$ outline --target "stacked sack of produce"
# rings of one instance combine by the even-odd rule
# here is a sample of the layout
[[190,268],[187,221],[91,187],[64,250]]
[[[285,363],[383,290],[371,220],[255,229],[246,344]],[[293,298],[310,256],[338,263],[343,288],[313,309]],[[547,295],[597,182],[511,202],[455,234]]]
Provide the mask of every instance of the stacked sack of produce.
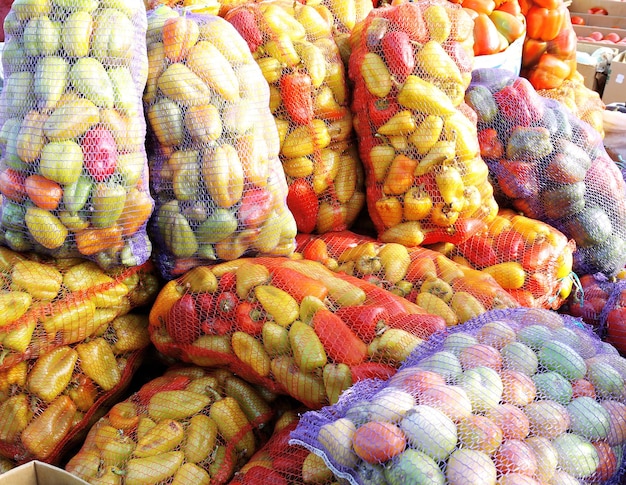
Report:
[[[291,396],[309,408],[317,408],[336,401],[339,395],[354,383],[366,377],[389,377],[412,351],[434,332],[446,328],[444,319],[397,295],[366,281],[341,273],[334,273],[316,261],[256,257],[240,259],[211,266],[199,266],[165,285],[151,309],[149,330],[155,347],[165,356],[206,367],[226,367],[250,382],[261,385],[272,392]],[[367,313],[363,306],[384,308],[385,313]]]
[[468,237],[477,227],[477,221],[490,222],[496,215],[498,209],[488,177],[488,169],[479,152],[474,114],[464,102],[465,91],[471,79],[472,61],[472,22],[469,14],[458,6],[447,2],[427,1],[377,8],[352,32],[349,74],[354,84],[352,107],[359,141],[359,149],[366,173],[368,210],[380,240],[414,246],[442,241],[459,242]]
[[[461,323],[492,309],[517,307],[518,303],[487,271],[483,272],[455,262],[443,254],[423,247],[407,247],[397,243],[380,243],[371,238],[345,231],[317,236],[300,234],[296,237],[297,245],[296,252],[306,259],[318,261],[334,271],[354,276],[372,283],[387,291],[403,297],[445,320],[447,327]],[[375,319],[384,321],[389,317],[384,306],[366,305],[361,307],[355,317],[361,320]]]
[[146,233],[146,223],[153,210],[153,201],[149,191],[145,139],[146,129],[141,100],[147,76],[146,33],[146,14],[142,0],[122,2],[73,2],[65,0],[52,0],[48,2],[15,1],[4,25],[7,36],[3,57],[5,83],[0,102],[0,144],[3,154],[0,164],[0,191],[4,197],[0,222],[3,244],[17,251],[32,251],[59,256],[78,256],[93,259],[103,267],[132,266],[146,262],[151,254],[151,245]]
[[400,370],[388,380],[368,380],[357,384],[342,396],[336,405],[304,413],[289,443],[302,445],[321,457],[335,475],[352,484],[371,483],[403,484],[410,483],[473,485],[561,483],[623,484],[626,413],[625,392],[626,362],[611,345],[604,343],[579,320],[544,309],[517,308],[491,311],[465,324],[435,335],[409,357]]
[[[289,188],[287,204],[296,221],[299,233],[324,232],[348,229],[360,213],[365,201],[363,168],[358,157],[349,104],[349,95],[344,68],[337,44],[333,38],[330,12],[327,7],[289,3],[278,0],[249,4],[230,10],[225,17],[238,31],[246,41],[270,89],[270,107],[280,134],[280,157]],[[321,16],[323,7],[327,17]]]
[[466,100],[478,115],[478,135],[483,159],[487,162],[498,202],[501,206],[512,207],[528,217],[546,222],[576,242],[572,269],[579,274],[592,274],[600,271],[611,277],[622,269],[626,261],[626,188],[622,174],[604,148],[600,134],[588,124],[578,119],[563,105],[551,99],[538,96],[529,81],[501,70],[481,69],[473,72],[473,80],[466,94]]
[[155,214],[150,220],[149,230],[155,246],[155,260],[164,277],[170,279],[197,265],[218,260],[229,260],[255,253],[288,255],[293,251],[296,223],[286,204],[287,188],[279,157],[279,134],[270,110],[270,95],[268,86],[246,43],[231,24],[214,15],[190,13],[163,6],[149,12],[148,44],[149,74],[143,99],[150,130],[150,186],[156,200]]
[[80,450],[70,459],[65,468],[71,473],[91,483],[119,483],[118,479],[123,476],[124,484],[146,484],[167,483],[171,485],[199,485],[228,483],[232,477],[267,439],[263,428],[274,417],[271,404],[262,393],[230,372],[222,370],[210,370],[190,366],[171,368],[163,375],[148,382],[126,399],[118,403],[92,427]]

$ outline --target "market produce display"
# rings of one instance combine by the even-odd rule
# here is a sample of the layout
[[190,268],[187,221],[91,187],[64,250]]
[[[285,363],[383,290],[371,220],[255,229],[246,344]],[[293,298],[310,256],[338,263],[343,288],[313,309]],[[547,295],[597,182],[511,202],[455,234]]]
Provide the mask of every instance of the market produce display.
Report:
[[197,265],[218,260],[230,260],[252,253],[287,255],[293,251],[296,223],[286,204],[287,186],[279,158],[279,134],[269,108],[270,94],[267,84],[246,43],[231,24],[213,15],[188,13],[162,6],[149,14],[148,45],[149,75],[143,98],[153,147],[150,156],[150,186],[156,200],[155,216],[151,218],[149,229],[155,244],[155,259],[163,277],[170,279]]
[[367,381],[355,385],[353,392],[344,394],[336,405],[305,413],[291,436],[290,443],[302,445],[320,455],[335,474],[351,483],[405,483],[452,484],[540,483],[621,483],[620,465],[625,441],[624,429],[626,406],[624,400],[626,360],[574,318],[543,309],[518,308],[491,311],[446,333],[438,333],[412,354],[399,371],[387,381]]
[[247,43],[270,88],[270,107],[280,134],[280,157],[289,188],[287,204],[296,221],[299,233],[322,232],[349,229],[365,204],[363,167],[358,156],[349,103],[349,96],[344,68],[337,44],[332,34],[331,11],[323,5],[314,6],[278,1],[252,3],[230,10],[225,17],[238,31]]
[[626,261],[626,186],[621,172],[604,149],[601,136],[588,124],[577,119],[562,105],[550,99],[539,97],[528,80],[504,71],[481,69],[473,72],[473,80],[466,94],[466,100],[478,113],[478,135],[482,156],[487,162],[500,205],[513,207],[528,217],[546,222],[576,242],[573,265],[574,271],[581,274],[605,273],[611,277],[623,268]]
[[0,165],[0,191],[4,197],[0,222],[3,244],[17,251],[32,251],[60,256],[78,256],[92,259],[103,267],[132,266],[146,262],[151,254],[151,244],[145,229],[153,208],[153,201],[149,191],[145,142],[146,130],[141,101],[147,75],[146,14],[142,0],[119,2],[80,2],[75,9],[65,0],[37,1],[16,0],[5,22],[6,45],[3,51],[4,87],[0,101],[0,145],[3,155]]

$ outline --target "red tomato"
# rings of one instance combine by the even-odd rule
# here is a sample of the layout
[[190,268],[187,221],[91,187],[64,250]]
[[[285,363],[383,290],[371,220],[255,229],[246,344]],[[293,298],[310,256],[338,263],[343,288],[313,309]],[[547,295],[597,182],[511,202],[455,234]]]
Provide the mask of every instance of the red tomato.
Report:
[[626,353],[626,307],[617,307],[610,310],[607,316],[607,341],[616,347],[622,354]]
[[605,42],[613,42],[615,43],[620,41],[621,40],[621,36],[615,32],[610,32],[603,37],[602,41]]
[[581,17],[576,15],[572,15],[570,20],[573,25],[585,25],[585,20]]

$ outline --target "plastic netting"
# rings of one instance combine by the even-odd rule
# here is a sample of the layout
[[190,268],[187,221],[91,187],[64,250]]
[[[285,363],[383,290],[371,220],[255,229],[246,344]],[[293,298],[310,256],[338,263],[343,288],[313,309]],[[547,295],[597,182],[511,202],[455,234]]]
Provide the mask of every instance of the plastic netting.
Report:
[[7,38],[2,57],[5,79],[0,105],[0,146],[3,152],[0,167],[0,191],[4,196],[0,223],[1,243],[17,251],[32,251],[59,256],[79,256],[95,260],[103,267],[132,266],[146,262],[151,254],[151,244],[146,233],[146,224],[154,205],[149,190],[145,141],[146,129],[141,100],[147,73],[145,8],[142,1],[106,2],[56,0],[51,2],[14,1],[6,27]]
[[395,243],[380,243],[371,238],[345,231],[317,236],[298,234],[296,252],[308,259],[319,261],[334,271],[356,276],[403,297],[445,320],[447,326],[457,325],[494,308],[512,308],[518,306],[517,301],[490,275],[454,261],[440,252],[422,247],[408,247]]
[[230,24],[220,17],[161,7],[148,14],[148,53],[150,72],[143,99],[150,130],[150,186],[156,201],[155,213],[150,220],[149,229],[155,248],[155,260],[164,277],[170,279],[199,264],[237,258],[245,254],[289,254],[293,251],[296,223],[286,204],[287,188],[285,177],[279,158],[279,134],[269,108],[269,88],[245,41]]
[[65,469],[80,478],[93,483],[124,474],[125,483],[196,484],[225,484],[268,439],[265,428],[274,415],[271,405],[258,390],[230,372],[222,370],[211,370],[190,366],[186,367],[173,367],[164,374],[148,382],[126,399],[114,405],[109,412],[92,426],[81,448],[66,464]]
[[103,270],[92,261],[81,259],[55,259],[39,256],[33,253],[16,253],[6,248],[0,248],[0,343],[0,371],[23,361],[32,359],[59,346],[80,342],[97,335],[118,317],[129,313],[132,309],[150,304],[156,296],[161,286],[153,266],[149,261],[140,266],[115,270]]
[[[298,232],[324,232],[349,229],[365,204],[364,174],[362,165],[358,156],[349,103],[349,95],[344,68],[337,44],[334,39],[332,22],[320,13],[320,9],[326,9],[326,15],[331,15],[327,7],[321,5],[317,7],[278,0],[249,4],[230,10],[225,17],[236,28],[246,41],[270,88],[270,107],[280,133],[280,157],[289,189],[287,204],[297,223]],[[340,2],[346,7],[354,2]]]
[[452,259],[491,275],[517,302],[526,307],[541,307],[555,309],[559,308],[570,293],[576,277],[572,272],[573,252],[576,246],[574,240],[569,240],[558,230],[546,223],[526,217],[509,209],[500,209],[495,219],[484,228],[461,243],[449,248],[445,245],[438,249],[443,251]]
[[425,1],[376,8],[352,31],[349,75],[354,84],[352,105],[359,142],[359,149],[366,173],[367,206],[380,240],[414,246],[442,241],[457,242],[466,238],[476,226],[476,221],[491,221],[498,210],[488,178],[488,168],[480,156],[474,114],[464,102],[463,96],[471,78],[473,53],[471,49],[472,25],[470,15],[458,5],[447,2]]
[[[488,312],[471,321],[435,335],[414,351],[396,374],[387,380],[362,381],[344,393],[336,405],[304,413],[289,443],[303,445],[320,456],[335,474],[353,484],[369,483],[373,472],[391,484],[428,482],[441,484],[550,483],[621,483],[624,475],[623,452],[625,438],[624,366],[626,362],[611,345],[604,343],[580,320],[545,309],[518,308]],[[367,472],[359,471],[367,464]]]
[[58,465],[66,456],[69,450],[83,440],[88,429],[124,392],[142,361],[144,351],[150,343],[147,316],[130,313],[99,327],[97,333],[89,339],[74,344],[58,346],[31,359],[0,370],[0,454],[20,464],[35,459]]
[[446,324],[444,319],[401,297],[371,283],[342,273],[334,273],[316,261],[255,257],[195,268],[176,280],[169,281],[159,294],[150,312],[150,339],[161,353],[171,358],[207,367],[226,367],[249,381],[263,386],[273,392],[291,396],[309,408],[317,408],[336,401],[340,393],[354,382],[367,377],[390,376],[412,350],[435,331],[445,328]]
[[623,268],[626,261],[626,204],[624,179],[618,167],[610,158],[604,148],[600,134],[588,124],[578,119],[564,106],[554,100],[538,96],[529,81],[504,71],[481,69],[473,72],[473,80],[466,94],[467,101],[478,113],[478,126],[482,157],[487,162],[498,202],[502,207],[513,207],[528,217],[548,223],[576,242],[573,265],[574,272],[581,274],[603,272],[610,276]]

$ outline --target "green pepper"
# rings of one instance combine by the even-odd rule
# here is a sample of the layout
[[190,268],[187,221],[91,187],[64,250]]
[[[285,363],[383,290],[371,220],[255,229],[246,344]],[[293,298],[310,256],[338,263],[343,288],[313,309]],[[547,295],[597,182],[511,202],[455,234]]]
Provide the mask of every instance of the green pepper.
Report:
[[167,247],[176,258],[184,258],[191,257],[198,249],[198,244],[193,230],[184,216],[178,212],[170,212],[164,223],[164,229],[163,234],[165,241]]
[[27,56],[22,42],[16,37],[8,38],[5,43],[2,54],[3,61],[6,66],[10,66],[13,72],[23,71],[30,68],[31,59]]
[[68,83],[69,63],[61,57],[57,56],[49,56],[41,58],[36,66],[34,84],[34,90],[38,105],[40,109],[46,111],[54,109],[65,91]]
[[93,27],[93,19],[89,12],[83,11],[76,11],[69,16],[65,21],[61,33],[61,41],[66,54],[72,57],[85,57],[89,52],[90,42],[90,38]]
[[206,220],[201,223],[196,232],[197,237],[199,242],[205,244],[209,244],[218,242],[233,234],[237,228],[238,223],[235,215],[231,210],[223,208],[216,208],[213,212]]
[[174,146],[180,144],[183,140],[184,131],[183,130],[183,114],[181,108],[173,101],[166,97],[163,97],[154,104],[148,109],[147,117],[151,128],[155,134],[159,143],[164,146]]
[[32,249],[32,244],[26,236],[23,230],[7,230],[4,235],[4,241],[9,248],[15,251],[22,252],[27,251]]
[[71,68],[69,72],[69,78],[74,89],[97,106],[105,108],[109,108],[113,107],[114,99],[114,92],[113,85],[106,70],[103,65],[99,60],[92,57],[85,57],[77,60]]
[[3,95],[7,105],[3,107],[9,116],[23,117],[26,112],[33,108],[35,104],[34,89],[34,73],[27,71],[17,71],[9,75],[5,80]]
[[124,208],[126,199],[126,190],[124,186],[116,183],[99,183],[95,186],[92,198],[94,210],[91,217],[92,225],[99,228],[109,227],[116,223],[120,216]]
[[25,222],[24,219],[26,212],[26,208],[20,203],[16,203],[8,199],[6,199],[2,208],[0,221],[2,226],[7,229],[23,230]]
[[52,21],[48,16],[44,15],[45,16],[35,17],[28,21],[24,29],[23,35],[24,47],[27,54],[31,56],[51,56],[55,54],[60,46],[60,29],[57,23]]
[[134,53],[133,47],[134,37],[131,33],[135,30],[132,23],[128,17],[118,10],[109,8],[103,8],[95,18],[91,50],[93,56],[102,61],[116,61],[129,59]]
[[75,213],[83,209],[91,193],[93,186],[93,184],[89,177],[81,175],[76,181],[64,187],[63,196],[63,203],[65,208],[71,213]]
[[130,69],[124,66],[109,69],[108,74],[113,87],[114,101],[114,106],[123,113],[131,115],[135,115],[138,113],[139,99],[137,95],[137,91]]
[[133,187],[138,183],[143,173],[146,163],[146,156],[144,152],[132,152],[128,153],[118,154],[116,170],[122,177],[126,187]]
[[491,123],[495,118],[498,112],[498,107],[494,98],[490,90],[485,86],[477,84],[467,91],[465,98],[465,100],[470,107],[476,112],[480,121],[486,123]]
[[553,146],[550,137],[550,133],[546,128],[540,127],[529,127],[517,126],[512,131],[506,147],[506,157],[511,160],[516,160],[527,157],[531,159],[539,159],[548,156],[553,150]]
[[39,169],[41,175],[62,185],[66,185],[71,184],[79,179],[83,166],[83,153],[81,147],[75,142],[71,140],[66,141],[50,142],[43,147],[40,160]]
[[27,165],[20,157],[18,153],[18,145],[19,133],[21,126],[21,122],[19,118],[8,118],[0,130],[0,142],[5,146],[4,151],[3,162],[5,166],[9,167],[21,172],[25,171],[27,169]]
[[184,201],[197,199],[197,194],[200,183],[200,172],[197,164],[199,153],[197,150],[178,150],[172,154],[168,162],[173,171],[172,182],[174,194],[177,199]]

